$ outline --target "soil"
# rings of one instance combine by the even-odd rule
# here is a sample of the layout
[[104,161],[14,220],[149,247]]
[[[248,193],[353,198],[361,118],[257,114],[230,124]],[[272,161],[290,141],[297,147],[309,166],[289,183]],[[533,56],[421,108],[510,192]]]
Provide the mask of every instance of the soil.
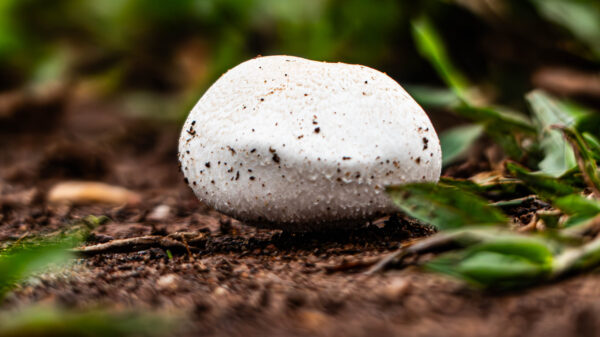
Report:
[[[176,148],[179,130],[177,123],[129,118],[110,104],[71,103],[59,98],[19,108],[30,113],[16,113],[0,118],[0,242],[9,242],[62,230],[81,222],[87,215],[104,215],[111,219],[95,228],[86,245],[145,236],[172,238],[191,238],[185,249],[168,249],[163,245],[132,246],[79,258],[67,272],[34,280],[16,289],[0,307],[9,309],[35,302],[53,303],[69,308],[149,309],[173,314],[184,319],[177,335],[234,336],[474,336],[596,336],[600,334],[600,275],[593,273],[515,293],[493,294],[480,291],[453,280],[412,267],[369,275],[363,272],[374,263],[397,249],[400,244],[429,235],[434,231],[402,216],[377,221],[360,228],[312,233],[289,233],[246,226],[200,204],[186,185],[177,167]],[[53,184],[70,180],[100,181],[128,188],[141,194],[142,203],[126,206],[91,204],[63,206],[46,203],[46,193]],[[533,202],[508,211],[519,222],[527,223],[529,208],[546,207]],[[447,171],[463,175],[468,168],[463,164]],[[490,165],[473,165],[484,169]]]

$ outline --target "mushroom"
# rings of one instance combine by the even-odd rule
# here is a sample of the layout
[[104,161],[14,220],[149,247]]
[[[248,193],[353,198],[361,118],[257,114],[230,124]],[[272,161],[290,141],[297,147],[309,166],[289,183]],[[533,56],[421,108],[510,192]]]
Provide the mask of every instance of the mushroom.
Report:
[[385,74],[366,66],[312,61],[294,56],[268,56],[251,59],[231,69],[210,87],[197,103],[187,118],[179,140],[179,160],[186,180],[201,201],[223,213],[255,226],[293,230],[310,230],[361,223],[379,216],[395,212],[396,208],[385,193],[385,186],[413,182],[436,182],[441,173],[441,151],[438,137],[427,115],[399,84]]

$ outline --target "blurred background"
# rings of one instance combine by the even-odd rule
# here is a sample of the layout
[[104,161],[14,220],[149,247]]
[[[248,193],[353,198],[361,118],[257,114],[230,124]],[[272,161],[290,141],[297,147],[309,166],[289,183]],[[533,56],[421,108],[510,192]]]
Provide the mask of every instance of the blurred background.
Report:
[[523,103],[523,93],[534,87],[543,87],[557,94],[576,97],[590,104],[598,104],[600,96],[600,2],[592,0],[432,0],[423,1],[381,0],[182,0],[170,1],[148,0],[58,0],[50,3],[40,0],[3,0],[0,4],[0,118],[8,118],[23,99],[16,92],[26,91],[38,100],[62,97],[68,100],[96,100],[117,102],[124,112],[140,116],[181,121],[206,88],[224,72],[242,61],[259,55],[288,54],[319,60],[365,64],[385,72],[409,89],[443,100],[444,91],[422,91],[422,86],[445,87],[431,65],[418,54],[411,32],[411,20],[427,16],[440,33],[454,63],[477,86],[483,100],[517,106]]
[[[136,174],[109,175],[114,163],[123,164],[126,159],[146,152],[157,161],[174,161],[178,128],[191,108],[203,93],[223,72],[245,60],[259,55],[286,54],[317,60],[364,64],[386,72],[406,88],[427,110],[439,132],[466,120],[448,108],[458,95],[455,87],[467,87],[471,101],[481,105],[499,105],[527,113],[524,94],[534,88],[542,88],[558,97],[596,108],[600,105],[600,2],[592,0],[381,0],[375,1],[353,0],[57,0],[50,3],[40,0],[1,0],[0,5],[0,145],[13,151],[1,151],[2,178],[11,181],[60,177],[110,180],[130,186],[141,187],[151,182],[136,181]],[[420,37],[430,45],[421,48],[415,38],[415,22],[427,31]],[[172,171],[165,175],[179,179]],[[119,151],[118,159],[109,155]]]

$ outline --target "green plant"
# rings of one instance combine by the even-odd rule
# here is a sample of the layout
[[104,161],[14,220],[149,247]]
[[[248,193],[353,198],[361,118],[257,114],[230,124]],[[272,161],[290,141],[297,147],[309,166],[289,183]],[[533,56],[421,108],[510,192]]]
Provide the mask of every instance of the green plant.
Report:
[[[597,161],[600,157],[598,141],[592,134],[584,132],[584,120],[594,113],[560,101],[537,89],[526,95],[533,117],[533,122],[523,114],[505,113],[502,108],[479,105],[472,97],[472,86],[450,61],[442,43],[431,22],[424,18],[413,22],[415,41],[422,55],[427,58],[459,99],[446,107],[451,111],[471,120],[473,124],[449,130],[441,135],[442,147],[449,151],[444,160],[445,166],[460,159],[482,130],[504,150],[514,161],[505,161],[503,169],[484,178],[476,177],[466,180],[443,178],[438,184],[420,183],[390,187],[386,190],[400,210],[424,223],[435,226],[440,232],[409,251],[413,253],[425,248],[439,246],[448,251],[425,263],[425,269],[459,278],[475,286],[488,289],[513,289],[555,280],[570,274],[590,270],[600,265],[600,177]],[[515,226],[502,211],[506,208],[521,205],[540,199],[550,204],[551,208],[541,207],[532,209],[532,222],[517,232],[512,230]]]
[[[75,311],[47,305],[36,305],[28,307],[0,312],[0,337],[29,336],[146,336],[161,335],[173,329],[173,319],[167,316],[160,316],[156,314],[117,311],[113,312],[102,310]],[[0,304],[8,292],[9,292],[30,277],[51,270],[62,267],[75,257],[70,249],[82,243],[82,239],[87,235],[87,229],[80,229],[69,235],[61,234],[45,238],[20,241],[0,250]],[[102,217],[89,216],[85,219],[84,226],[93,226],[102,221]]]

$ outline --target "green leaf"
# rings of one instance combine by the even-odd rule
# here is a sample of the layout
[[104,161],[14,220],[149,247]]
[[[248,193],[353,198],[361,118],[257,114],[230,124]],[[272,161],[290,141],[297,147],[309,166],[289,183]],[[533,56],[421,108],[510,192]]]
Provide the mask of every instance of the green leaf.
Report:
[[472,225],[490,225],[505,224],[508,220],[499,209],[488,205],[487,201],[469,192],[454,187],[441,184],[420,183],[388,187],[387,192],[393,201],[402,211],[419,220],[435,226],[440,229],[449,229]]
[[447,177],[441,177],[440,182],[448,186],[453,186],[481,196],[500,198],[504,196],[509,198],[514,196],[517,190],[522,183],[522,182],[517,179],[505,177],[499,174],[494,174],[490,172],[492,174],[480,174],[469,179],[459,179]]
[[574,124],[576,120],[576,116],[572,113],[572,109],[567,109],[565,104],[555,100],[542,90],[537,89],[530,92],[525,96],[535,115],[538,125],[539,131],[543,131],[554,125],[558,125],[569,126]]
[[483,132],[483,127],[480,125],[473,124],[469,125],[459,126],[445,131],[440,135],[440,139],[442,151],[442,165],[445,166],[463,158],[467,155],[469,149],[475,140],[480,137]]
[[9,311],[0,315],[0,337],[33,336],[84,336],[88,337],[115,336],[150,336],[171,335],[176,327],[174,319],[164,315],[159,316],[155,314],[138,314],[131,312],[121,312],[91,311],[77,312],[51,307],[36,306],[17,311]]
[[591,154],[596,161],[600,161],[600,141],[596,137],[591,134],[587,132],[583,132],[582,136],[587,144],[591,153]]
[[596,267],[600,264],[600,239],[595,239],[582,246],[573,248],[566,250],[555,258],[553,266],[553,277],[557,278],[569,273],[587,270]]
[[564,227],[569,227],[584,224],[594,218],[600,211],[600,202],[594,199],[588,199],[579,194],[581,191],[573,182],[562,178],[556,178],[537,172],[531,172],[525,168],[513,162],[506,162],[506,168],[510,173],[524,182],[526,187],[536,193],[541,198],[552,203],[557,208],[569,216],[568,220],[564,223]]
[[71,256],[63,242],[56,244],[41,244],[27,248],[11,249],[0,254],[0,300],[10,289],[23,280],[33,274],[42,271],[50,265],[63,263],[67,261]]
[[520,159],[523,155],[523,151],[520,144],[520,134],[536,134],[536,129],[526,117],[519,113],[508,111],[494,107],[478,107],[464,103],[452,108],[457,114],[470,120],[484,125],[486,133],[498,144],[503,148],[507,155],[514,159]]
[[444,46],[443,42],[435,28],[428,18],[424,16],[420,18],[412,21],[412,33],[418,50],[421,55],[429,61],[448,86],[454,91],[456,95],[462,99],[466,99],[466,93],[469,87],[469,83],[466,79],[453,65]]
[[453,109],[460,115],[473,121],[488,125],[496,130],[509,131],[514,132],[516,131],[534,135],[537,131],[528,118],[522,114],[514,111],[508,110],[498,107],[478,107],[466,104],[462,104]]
[[533,284],[541,279],[549,273],[548,268],[541,266],[521,257],[513,255],[482,251],[474,254],[470,255],[462,253],[450,253],[444,254],[426,264],[426,269],[436,272],[446,274],[462,280],[479,287],[494,289],[509,289],[527,286]]
[[490,204],[497,207],[513,207],[522,205],[533,201],[536,199],[535,196],[531,195],[532,196],[528,196],[507,200],[503,200],[492,203]]
[[586,120],[595,116],[595,111],[577,102],[567,99],[561,99],[559,100],[555,100],[555,102],[558,106],[558,108],[566,113],[573,119],[574,119],[576,124],[578,125]]
[[418,85],[406,85],[404,87],[407,91],[418,103],[424,107],[437,108],[447,108],[456,105],[460,103],[460,99],[452,90],[445,88],[440,88]]
[[587,198],[581,195],[577,194],[572,194],[557,199],[552,203],[555,205],[567,214],[571,215],[576,214],[584,214],[594,216],[600,213],[600,201],[593,199]]
[[540,140],[540,145],[545,155],[544,159],[538,164],[541,171],[554,177],[560,176],[577,165],[574,153],[571,147],[559,131],[551,128],[554,125],[569,126],[575,124],[575,119],[565,110],[561,109],[557,103],[541,90],[535,90],[526,95],[526,97],[536,118]]
[[460,179],[442,176],[439,182],[447,186],[452,186],[462,190],[464,190],[474,194],[478,194],[486,192],[486,188],[470,180],[464,179]]
[[520,235],[515,234],[513,235],[500,235],[494,239],[474,246],[468,251],[471,253],[476,253],[481,251],[485,251],[518,256],[540,265],[550,265],[552,261],[554,247],[552,247],[549,241],[532,236]]
[[558,197],[569,195],[579,192],[579,190],[571,185],[563,182],[560,180],[554,177],[540,173],[534,173],[522,166],[514,162],[506,162],[506,170],[513,176],[524,182],[526,187],[536,193],[539,197],[548,201],[551,201]]
[[512,288],[513,286],[531,284],[547,273],[547,269],[524,258],[516,255],[496,253],[496,252],[481,251],[467,257],[457,266],[458,273],[467,279],[489,288]]
[[590,199],[578,194],[572,194],[554,200],[553,205],[569,216],[568,220],[564,224],[565,227],[571,227],[584,224],[593,219],[600,213],[600,201],[594,199]]
[[579,169],[579,167],[574,167],[558,178],[562,183],[570,185],[577,188],[579,190],[584,189],[586,186],[583,175]]
[[596,1],[551,0],[531,0],[541,14],[549,20],[566,28],[576,37],[588,45],[592,50],[597,58],[600,58],[600,7]]
[[538,238],[521,235],[505,235],[474,245],[462,251],[444,254],[426,264],[426,268],[438,272],[447,274],[464,280],[475,285],[486,288],[501,289],[513,288],[532,284],[548,276],[552,268],[553,258],[553,249],[550,242]]

